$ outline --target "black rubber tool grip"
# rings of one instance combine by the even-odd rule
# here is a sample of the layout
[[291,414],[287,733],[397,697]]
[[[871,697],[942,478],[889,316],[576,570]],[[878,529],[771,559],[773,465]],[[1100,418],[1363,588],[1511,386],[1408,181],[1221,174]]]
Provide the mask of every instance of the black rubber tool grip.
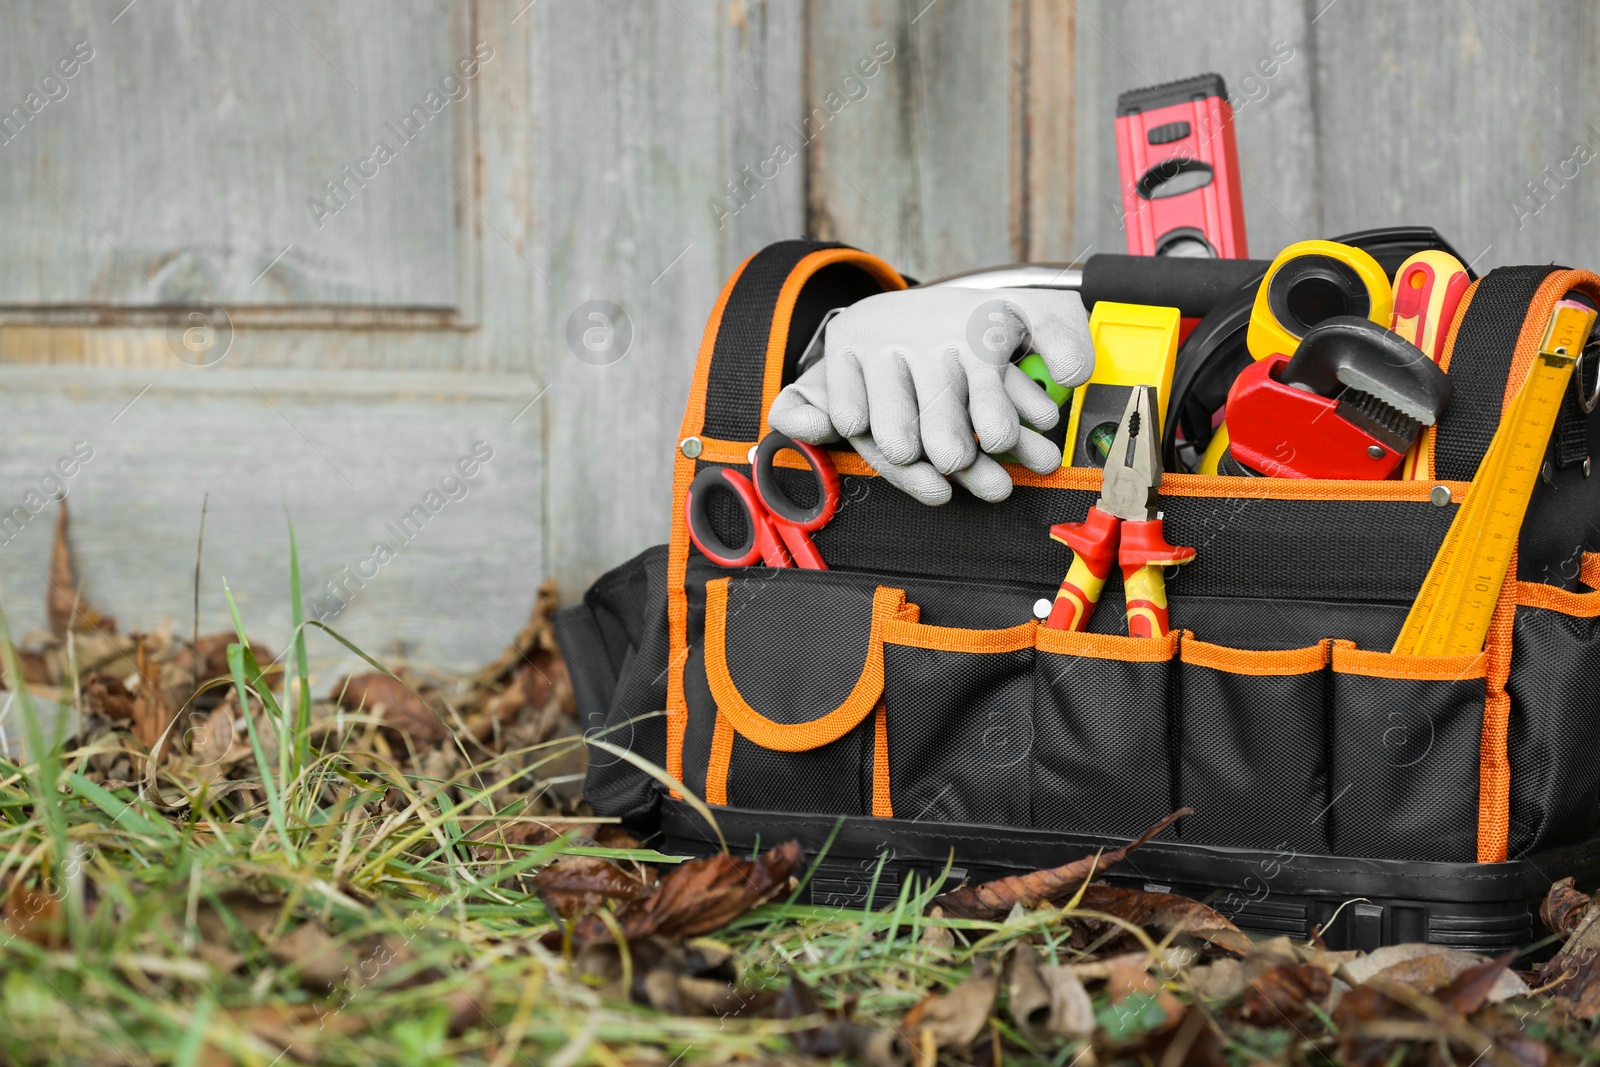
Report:
[[1177,307],[1184,317],[1201,317],[1242,288],[1259,281],[1271,264],[1263,260],[1223,259],[1097,254],[1089,257],[1083,267],[1080,293],[1086,306],[1100,300]]

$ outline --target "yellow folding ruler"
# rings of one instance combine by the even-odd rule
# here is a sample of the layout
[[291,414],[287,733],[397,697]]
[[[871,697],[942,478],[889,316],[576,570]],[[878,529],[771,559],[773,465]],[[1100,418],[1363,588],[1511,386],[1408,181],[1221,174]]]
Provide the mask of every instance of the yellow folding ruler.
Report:
[[1394,654],[1423,655],[1469,654],[1481,651],[1564,395],[1596,317],[1596,311],[1576,301],[1562,300],[1556,306],[1531,369],[1500,424],[1479,467],[1466,500],[1459,509],[1394,646]]

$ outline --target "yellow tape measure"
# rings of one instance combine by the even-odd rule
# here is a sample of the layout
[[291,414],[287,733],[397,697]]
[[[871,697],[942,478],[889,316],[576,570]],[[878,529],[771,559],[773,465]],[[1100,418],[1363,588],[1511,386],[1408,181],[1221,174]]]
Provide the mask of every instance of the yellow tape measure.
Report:
[[1538,354],[1484,456],[1464,504],[1459,509],[1394,646],[1394,654],[1417,655],[1471,654],[1481,651],[1566,389],[1597,314],[1577,301],[1563,300],[1555,308]]

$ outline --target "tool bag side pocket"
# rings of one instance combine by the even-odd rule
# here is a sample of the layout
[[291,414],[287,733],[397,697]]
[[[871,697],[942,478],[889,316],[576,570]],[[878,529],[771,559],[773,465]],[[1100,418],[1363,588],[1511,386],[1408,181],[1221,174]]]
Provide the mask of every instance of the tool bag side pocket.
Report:
[[1506,689],[1510,699],[1508,750],[1511,765],[1509,854],[1514,857],[1542,848],[1589,838],[1600,824],[1600,763],[1592,752],[1600,730],[1600,592],[1573,592],[1542,584],[1518,582],[1512,638],[1513,654]]
[[1036,621],[994,631],[925,625],[903,615],[885,625],[884,664],[888,790],[894,818],[1022,826],[1030,825],[1029,768],[1035,749],[1033,714],[1033,670]]
[[1172,661],[1179,641],[1176,632],[1157,638],[1140,638],[1040,628],[1036,637],[1034,758],[1029,765],[1034,827],[1132,837],[1172,810],[1174,795],[1170,738]]
[[[759,569],[750,575],[706,581],[703,651],[692,650],[686,673],[689,722],[685,740],[686,780],[691,762],[704,767],[703,788],[707,802],[753,809],[859,815],[873,813],[883,767],[879,709],[884,683],[883,625],[910,612],[902,590],[843,582],[784,582],[775,569]],[[702,663],[704,686],[695,677]]]
[[1331,777],[1328,822],[1335,854],[1392,859],[1472,862],[1478,855],[1480,743],[1485,704],[1486,655],[1410,656],[1357,649],[1351,641],[1336,641],[1332,655]]
[[1179,799],[1196,813],[1181,824],[1184,840],[1235,847],[1283,849],[1318,854],[1328,851],[1324,817],[1327,801],[1327,770],[1325,754],[1328,641],[1302,648],[1276,651],[1247,651],[1199,641],[1183,630],[1179,644]]

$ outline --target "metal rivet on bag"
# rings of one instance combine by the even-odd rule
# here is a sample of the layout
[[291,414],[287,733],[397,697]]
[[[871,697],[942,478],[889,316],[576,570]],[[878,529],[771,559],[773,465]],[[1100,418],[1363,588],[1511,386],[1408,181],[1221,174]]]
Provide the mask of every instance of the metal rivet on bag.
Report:
[[1586,478],[1590,476],[1591,472],[1591,458],[1586,456],[1584,459],[1582,467],[1583,473]]
[[1033,608],[1033,613],[1035,617],[1041,620],[1048,619],[1053,607],[1052,600],[1041,598],[1034,603]]
[[1430,492],[1430,500],[1436,506],[1442,507],[1451,503],[1452,499],[1451,491],[1448,486],[1442,485],[1435,485]]
[[756,464],[756,457],[759,445],[752,445],[747,452],[747,461],[753,468]]
[[703,447],[702,441],[698,437],[693,436],[683,439],[680,443],[680,450],[684,456],[691,459],[696,458],[702,453]]
[[1386,453],[1382,446],[1378,445],[1370,445],[1367,449],[1369,456],[1375,460],[1382,459]]

